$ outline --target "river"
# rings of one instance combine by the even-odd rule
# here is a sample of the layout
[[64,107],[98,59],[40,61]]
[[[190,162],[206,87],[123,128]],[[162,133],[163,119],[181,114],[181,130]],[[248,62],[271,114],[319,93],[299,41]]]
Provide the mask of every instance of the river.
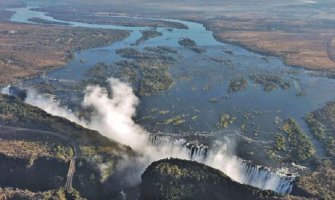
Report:
[[[229,129],[239,131],[241,126],[245,124],[250,127],[250,130],[242,134],[255,140],[272,140],[279,127],[273,122],[293,117],[311,138],[321,157],[324,153],[322,147],[311,135],[303,119],[306,113],[319,109],[328,102],[335,99],[335,79],[331,79],[314,72],[285,65],[280,58],[262,55],[254,53],[235,45],[226,44],[216,41],[211,31],[205,29],[202,24],[181,20],[159,19],[185,24],[189,29],[176,29],[156,28],[162,35],[143,42],[135,48],[142,49],[146,47],[167,46],[178,52],[177,61],[168,68],[175,82],[174,86],[169,90],[152,95],[141,97],[136,118],[138,123],[150,131],[171,134],[190,133],[199,132],[220,137],[228,132],[216,127],[222,113],[226,113],[237,118],[236,122]],[[70,23],[72,27],[115,29],[131,31],[130,37],[106,47],[94,48],[75,53],[75,58],[64,67],[48,72],[41,76],[19,83],[23,86],[31,87],[39,83],[46,83],[56,88],[55,95],[66,105],[70,107],[81,101],[81,91],[77,91],[72,85],[85,79],[87,71],[100,62],[111,64],[121,60],[126,60],[118,55],[115,51],[122,48],[134,47],[132,44],[141,37],[141,30],[148,30],[152,27],[136,27],[92,24],[64,21],[55,19],[42,12],[35,11],[31,9],[44,5],[31,4],[27,7],[11,9],[17,13],[11,17],[12,22],[30,23],[29,18],[37,17],[49,21]],[[287,89],[279,88],[270,92],[264,91],[262,86],[254,82],[249,76],[256,73],[261,74],[272,74],[290,83],[291,87]],[[228,92],[230,80],[241,76],[245,77],[249,84],[245,90],[234,93]],[[195,41],[200,48],[207,49],[205,53],[200,54],[180,46],[177,42],[182,38],[189,38]],[[178,125],[162,123],[167,119],[181,115],[186,122]],[[230,61],[228,63],[217,62],[221,59]],[[218,102],[210,102],[211,98],[216,98]],[[168,112],[163,115],[158,112],[163,110]],[[246,115],[252,116],[252,120],[246,119]],[[185,75],[185,79],[179,77]],[[297,95],[301,93],[305,95]]]

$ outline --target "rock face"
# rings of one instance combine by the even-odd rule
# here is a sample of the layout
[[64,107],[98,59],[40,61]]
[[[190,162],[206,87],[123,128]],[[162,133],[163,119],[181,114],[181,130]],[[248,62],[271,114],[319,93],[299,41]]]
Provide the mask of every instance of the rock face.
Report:
[[[53,116],[36,107],[26,104],[19,98],[0,94],[0,200],[2,200],[2,193],[7,194],[5,199],[50,199],[48,198],[39,198],[40,195],[56,192],[64,187],[69,167],[69,157],[72,157],[71,151],[66,151],[69,146],[62,138],[45,132],[45,130],[67,138],[73,138],[75,142],[81,150],[80,156],[76,159],[76,171],[73,178],[73,187],[77,192],[70,195],[77,196],[81,196],[90,200],[113,199],[119,196],[121,191],[121,181],[116,172],[115,167],[122,158],[122,155],[132,156],[133,152],[130,147],[124,146],[101,135],[97,132],[86,129],[69,121],[64,118]],[[19,195],[29,196],[26,198],[16,197]],[[20,130],[15,128],[26,128],[26,131]],[[38,134],[37,131],[44,131],[43,134]],[[100,166],[107,166],[106,169],[101,169]],[[64,192],[58,196],[65,196]],[[26,190],[30,192],[23,192]]]
[[34,192],[40,191],[44,191],[56,188],[62,187],[65,183],[65,179],[67,171],[67,163],[61,160],[54,158],[40,158],[34,161],[34,165],[28,166],[28,161],[18,158],[10,157],[0,154],[0,187],[5,187],[9,186],[17,188],[24,188]]
[[140,200],[152,200],[156,199],[165,200],[182,200],[192,199],[205,200],[209,199],[214,200],[252,200],[275,199],[281,199],[273,192],[269,191],[265,191],[249,186],[237,183],[218,170],[196,162],[176,159],[165,159],[152,163],[143,174],[142,177]]

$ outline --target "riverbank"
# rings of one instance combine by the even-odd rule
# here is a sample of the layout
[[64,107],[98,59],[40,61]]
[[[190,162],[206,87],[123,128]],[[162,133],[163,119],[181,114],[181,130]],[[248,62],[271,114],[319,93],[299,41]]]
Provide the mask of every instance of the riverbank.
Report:
[[[101,7],[90,8],[86,5],[78,6],[72,5],[68,7],[60,6],[37,9],[46,12],[57,19],[72,20],[74,9],[78,16],[84,16],[95,15],[89,21],[76,17],[75,21],[80,22],[106,24],[105,20],[109,20],[109,24],[123,25],[127,26],[131,25],[142,26],[153,26],[152,22],[148,23],[136,22],[134,20],[139,20],[138,16],[144,17],[145,16],[158,21],[154,27],[167,27],[182,28],[179,23],[159,21],[159,18],[164,18],[183,19],[203,24],[208,30],[212,31],[216,40],[225,43],[237,45],[251,51],[265,55],[269,55],[282,58],[284,63],[291,66],[330,73],[335,73],[335,68],[334,55],[335,47],[334,38],[335,30],[328,19],[319,19],[321,20],[301,18],[301,14],[293,15],[292,20],[288,20],[276,15],[268,18],[256,17],[247,11],[244,17],[234,12],[230,13],[230,17],[215,12],[216,16],[211,18],[207,10],[200,14],[195,14],[195,11],[187,11],[173,15],[170,14],[169,9],[158,14],[154,11],[150,11],[146,13],[139,11],[133,12],[132,6],[125,8],[120,11],[112,8],[104,9],[104,12],[98,12]],[[136,17],[132,20],[131,16]]]
[[[216,39],[221,42],[237,45],[254,52],[266,55],[280,57],[286,65],[318,71],[333,73],[335,72],[335,64],[333,56],[334,48],[334,36],[335,30],[325,27],[316,30],[312,28],[315,22],[306,22],[309,23],[307,28],[298,27],[294,27],[294,23],[303,23],[300,21],[286,22],[274,20],[271,25],[269,21],[243,19],[237,18],[220,18],[218,19],[213,19],[203,20],[199,19],[205,26],[208,30],[213,31],[213,34]],[[287,26],[284,28],[268,28],[279,26],[280,23],[283,26]]]
[[129,31],[113,30],[91,29],[52,26],[46,26],[11,23],[0,23],[0,72],[0,85],[4,85],[16,82],[19,80],[30,78],[43,73],[46,71],[64,66],[69,61],[73,58],[73,52],[86,49],[107,46],[124,39],[129,36]]

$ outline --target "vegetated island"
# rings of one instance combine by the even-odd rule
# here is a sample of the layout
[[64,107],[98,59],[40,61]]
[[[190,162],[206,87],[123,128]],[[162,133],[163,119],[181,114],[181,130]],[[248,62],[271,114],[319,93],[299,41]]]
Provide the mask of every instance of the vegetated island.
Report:
[[103,86],[106,85],[106,80],[112,76],[119,77],[121,80],[130,84],[134,90],[137,95],[142,96],[146,96],[150,95],[167,90],[173,86],[174,82],[168,70],[169,68],[167,64],[154,62],[152,61],[143,60],[141,61],[122,61],[115,63],[111,65],[107,65],[103,63],[99,63],[91,69],[90,69],[88,73],[88,78],[84,82],[84,86],[88,84],[98,84]]
[[328,102],[324,107],[310,113],[306,114],[305,119],[311,132],[318,141],[322,144],[321,147],[325,150],[326,157],[322,158],[316,158],[312,164],[314,168],[314,170],[298,178],[297,183],[297,189],[299,193],[305,196],[313,197],[319,199],[335,199],[335,193],[333,189],[330,189],[335,187],[335,169],[334,165],[335,155],[335,102]]
[[235,92],[242,91],[246,89],[248,85],[248,81],[243,77],[239,77],[231,80],[229,85],[228,92]]
[[90,6],[73,5],[71,6],[56,6],[40,8],[33,9],[38,11],[47,12],[49,16],[51,16],[56,19],[61,19],[59,20],[78,22],[94,24],[98,24],[115,25],[137,27],[153,27],[185,29],[189,28],[185,25],[178,22],[168,21],[156,19],[144,19],[136,17],[131,17],[131,15],[126,15],[123,13],[119,13],[111,12],[109,8]]
[[143,42],[149,40],[149,39],[157,37],[162,36],[162,33],[157,31],[158,30],[143,30],[142,32],[141,30],[142,36],[142,37],[137,40],[134,45],[138,45]]
[[37,17],[32,17],[34,18],[29,18],[28,21],[41,24],[52,25],[61,25],[65,26],[68,25],[72,25],[69,23],[63,22],[51,21],[42,19]]
[[255,83],[260,85],[263,86],[263,90],[267,92],[269,92],[277,89],[278,88],[285,89],[289,89],[291,85],[290,86],[290,82],[286,81],[282,78],[279,76],[268,73],[263,73],[259,74],[253,74],[248,77],[255,82]]
[[188,48],[197,53],[205,53],[206,51],[207,50],[199,47],[198,47],[197,43],[191,39],[189,38],[182,38],[178,41],[179,45],[180,45],[186,48]]

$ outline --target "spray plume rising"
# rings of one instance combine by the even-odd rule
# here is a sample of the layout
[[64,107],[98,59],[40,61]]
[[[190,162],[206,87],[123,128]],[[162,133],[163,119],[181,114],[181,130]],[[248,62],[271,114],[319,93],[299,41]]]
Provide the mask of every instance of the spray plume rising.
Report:
[[[108,79],[111,89],[111,95],[108,94],[108,90],[99,86],[88,86],[85,91],[85,95],[81,105],[84,109],[89,108],[92,112],[89,120],[85,120],[78,117],[70,110],[61,106],[59,102],[49,97],[49,98],[29,90],[25,102],[38,107],[53,115],[62,117],[88,128],[100,132],[101,134],[118,142],[129,146],[139,153],[139,156],[135,159],[124,158],[124,161],[119,164],[118,168],[126,168],[130,165],[136,167],[124,177],[126,182],[132,184],[138,184],[140,181],[140,177],[147,166],[154,161],[165,158],[171,157],[185,159],[190,159],[190,154],[189,149],[172,143],[165,143],[154,146],[150,140],[150,133],[146,132],[142,127],[134,122],[133,118],[136,114],[136,107],[139,101],[130,86],[114,78]],[[205,158],[196,156],[191,158],[218,169],[222,171],[236,181],[241,183],[248,184],[263,189],[276,191],[283,194],[290,193],[292,185],[291,182],[276,174],[261,170],[253,166],[251,167],[244,163],[233,154],[232,142],[227,137],[225,140],[215,145]]]

